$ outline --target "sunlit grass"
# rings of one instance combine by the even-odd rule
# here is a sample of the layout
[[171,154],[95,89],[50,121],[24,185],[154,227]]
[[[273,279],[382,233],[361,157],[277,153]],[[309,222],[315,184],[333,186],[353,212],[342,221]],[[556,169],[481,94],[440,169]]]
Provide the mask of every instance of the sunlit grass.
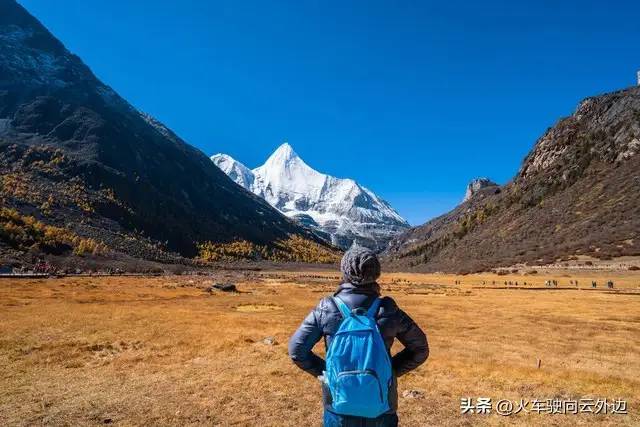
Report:
[[[71,278],[52,280],[0,280],[0,425],[84,425],[111,422],[129,425],[252,425],[277,426],[320,425],[321,409],[318,381],[294,367],[286,354],[287,339],[318,299],[335,288],[335,273],[305,274],[278,272],[224,278],[236,281],[240,293],[205,292],[212,279],[200,277],[132,278]],[[585,425],[597,422],[603,425],[638,425],[640,397],[640,297],[633,288],[635,277],[625,274],[616,279],[625,292],[613,293],[585,290],[543,290],[480,289],[476,281],[493,280],[491,276],[385,275],[381,281],[384,292],[391,295],[428,333],[432,354],[426,365],[400,379],[400,392],[410,389],[424,392],[424,399],[400,399],[401,426],[446,425]],[[458,414],[461,396],[503,398],[623,398],[629,401],[629,416],[520,415],[515,418]],[[276,345],[263,343],[265,337],[274,337]],[[531,280],[544,282],[544,275]]]

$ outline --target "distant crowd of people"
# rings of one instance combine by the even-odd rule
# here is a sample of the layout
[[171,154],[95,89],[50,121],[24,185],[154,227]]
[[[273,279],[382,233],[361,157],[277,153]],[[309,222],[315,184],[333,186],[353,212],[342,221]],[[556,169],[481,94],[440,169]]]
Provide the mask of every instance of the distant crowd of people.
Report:
[[[557,288],[559,284],[558,280],[551,279],[544,282],[545,287]],[[517,281],[506,281],[506,279],[503,283],[504,286],[519,286],[520,283]],[[614,283],[611,279],[606,282],[607,289],[614,289]],[[575,287],[579,286],[579,280],[569,280],[569,284]],[[591,281],[591,288],[597,288],[597,281]],[[531,286],[535,284],[526,282],[528,281],[523,281],[522,284],[524,286]],[[462,280],[455,280],[454,284],[458,285],[462,284]],[[494,286],[498,283],[494,280],[490,283]],[[486,285],[487,283],[484,279],[481,283],[482,285]]]

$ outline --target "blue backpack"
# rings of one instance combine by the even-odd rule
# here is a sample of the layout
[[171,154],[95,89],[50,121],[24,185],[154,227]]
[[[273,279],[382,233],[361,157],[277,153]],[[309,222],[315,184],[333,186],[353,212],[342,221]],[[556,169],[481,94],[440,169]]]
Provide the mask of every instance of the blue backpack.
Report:
[[343,320],[333,338],[328,349],[326,361],[325,381],[331,393],[333,413],[370,418],[375,418],[389,410],[388,395],[393,378],[390,358],[375,319],[381,300],[377,297],[369,309],[359,308],[352,310],[338,297],[332,297],[343,316]]

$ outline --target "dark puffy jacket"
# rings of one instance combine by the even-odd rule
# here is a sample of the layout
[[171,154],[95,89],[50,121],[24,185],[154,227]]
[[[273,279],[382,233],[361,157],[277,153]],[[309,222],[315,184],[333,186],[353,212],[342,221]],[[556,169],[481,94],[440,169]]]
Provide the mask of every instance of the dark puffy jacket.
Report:
[[[429,350],[426,335],[414,321],[396,305],[395,301],[389,297],[383,297],[376,317],[378,326],[389,352],[396,337],[403,344],[404,349],[391,358],[394,375],[394,381],[389,394],[390,412],[395,412],[397,408],[397,385],[396,378],[416,368],[427,360]],[[316,377],[321,375],[325,369],[325,361],[312,352],[312,348],[321,338],[325,338],[325,347],[329,346],[332,338],[343,319],[341,313],[331,298],[323,298],[305,319],[289,341],[289,355],[297,366]],[[341,285],[335,294],[352,309],[360,307],[368,308],[379,295],[379,287],[376,283],[365,286],[357,286],[347,283]],[[331,399],[329,391],[323,388],[323,397],[325,408],[331,410]]]

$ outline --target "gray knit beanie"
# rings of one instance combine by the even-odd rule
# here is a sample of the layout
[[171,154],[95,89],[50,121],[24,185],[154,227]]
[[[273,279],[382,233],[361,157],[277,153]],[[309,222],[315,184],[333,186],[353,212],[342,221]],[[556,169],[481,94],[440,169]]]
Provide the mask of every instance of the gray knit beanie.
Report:
[[341,270],[344,282],[348,282],[357,286],[366,285],[376,282],[381,273],[381,267],[377,255],[371,250],[358,246],[354,246],[345,253],[341,261]]

